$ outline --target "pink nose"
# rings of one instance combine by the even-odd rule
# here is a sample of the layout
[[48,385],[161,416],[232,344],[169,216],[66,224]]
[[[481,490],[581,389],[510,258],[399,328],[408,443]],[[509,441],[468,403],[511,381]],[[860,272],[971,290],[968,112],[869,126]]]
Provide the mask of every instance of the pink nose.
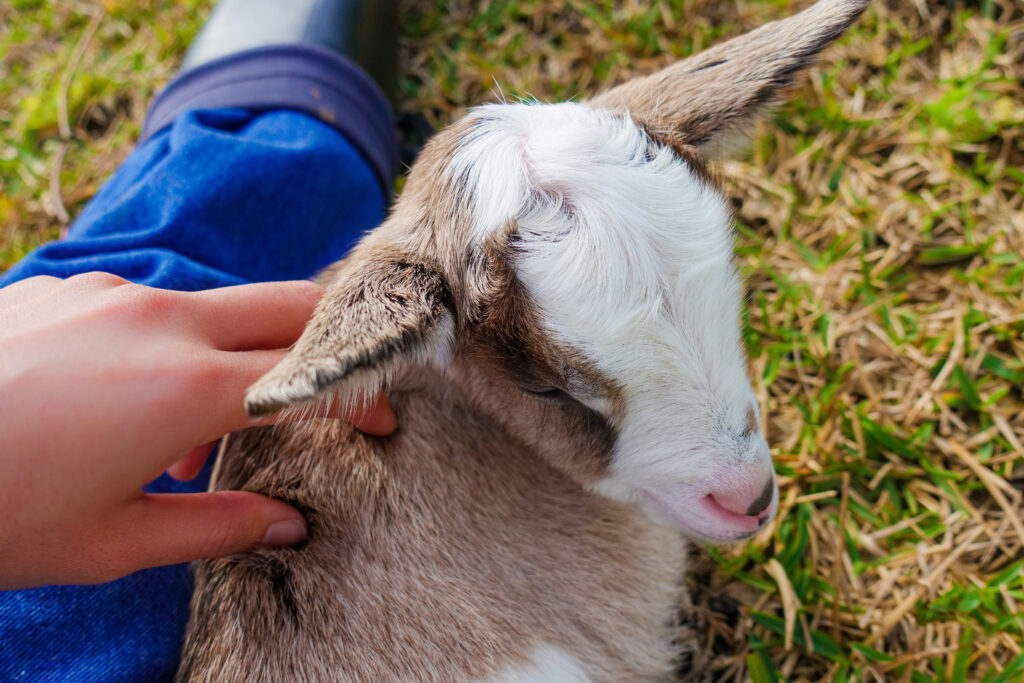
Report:
[[719,505],[726,510],[735,514],[752,517],[758,517],[768,509],[774,497],[775,484],[774,477],[769,477],[760,490],[756,488],[738,487],[734,490],[711,492],[710,497]]

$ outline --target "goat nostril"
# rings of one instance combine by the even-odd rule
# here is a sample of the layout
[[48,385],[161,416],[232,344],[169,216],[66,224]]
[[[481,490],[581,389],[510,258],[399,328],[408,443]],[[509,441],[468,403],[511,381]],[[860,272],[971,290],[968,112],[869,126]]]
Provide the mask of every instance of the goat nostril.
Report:
[[756,412],[753,408],[749,408],[746,415],[745,428],[743,434],[745,437],[749,437],[760,431],[760,424]]
[[750,505],[746,512],[746,516],[758,516],[768,508],[774,496],[774,478],[769,478],[759,497]]

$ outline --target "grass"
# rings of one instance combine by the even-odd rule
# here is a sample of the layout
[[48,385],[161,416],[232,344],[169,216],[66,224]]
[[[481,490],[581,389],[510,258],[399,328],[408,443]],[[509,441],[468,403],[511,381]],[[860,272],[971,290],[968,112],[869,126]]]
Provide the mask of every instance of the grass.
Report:
[[[685,680],[999,681],[1024,680],[1024,414],[1024,8],[1016,0],[876,2],[858,25],[825,55],[793,100],[760,128],[746,157],[722,165],[737,212],[740,261],[749,281],[745,331],[752,371],[783,488],[778,521],[746,547],[697,551],[681,637],[689,647]],[[73,217],[127,153],[140,128],[147,101],[168,78],[211,3],[204,1],[109,0],[102,5],[17,0],[0,9],[0,270],[61,231],[64,210]],[[504,95],[558,99],[575,97],[670,62],[719,39],[791,13],[799,3],[783,0],[709,1],[416,0],[405,7],[402,87],[408,111],[423,111],[436,126],[452,121],[468,106]]]

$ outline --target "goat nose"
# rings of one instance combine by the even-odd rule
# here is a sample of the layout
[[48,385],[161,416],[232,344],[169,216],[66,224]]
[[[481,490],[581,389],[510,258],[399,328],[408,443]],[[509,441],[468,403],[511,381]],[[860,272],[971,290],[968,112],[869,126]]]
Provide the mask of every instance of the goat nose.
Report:
[[769,508],[774,497],[775,485],[774,477],[770,476],[756,496],[752,494],[739,492],[735,493],[716,492],[711,495],[715,502],[726,510],[735,514],[753,517],[760,515]]

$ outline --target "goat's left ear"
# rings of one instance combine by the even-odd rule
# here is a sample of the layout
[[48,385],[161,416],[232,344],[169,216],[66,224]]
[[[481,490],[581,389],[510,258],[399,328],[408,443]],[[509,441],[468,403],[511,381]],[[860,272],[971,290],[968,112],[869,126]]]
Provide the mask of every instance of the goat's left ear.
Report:
[[767,24],[751,32],[715,46],[652,75],[628,82],[590,100],[591,106],[628,113],[657,139],[674,144],[694,147],[711,156],[717,156],[733,147],[735,140],[740,140],[766,108],[778,104],[819,52],[839,37],[863,12],[871,0],[821,0],[795,16]]
[[334,268],[326,290],[305,330],[288,355],[248,390],[245,406],[250,417],[269,414],[287,406],[315,399],[328,391],[336,391],[345,403],[370,399],[385,383],[400,363],[443,362],[450,352],[453,338],[454,320],[452,295],[444,276],[432,266],[383,249],[357,249],[354,254]]

